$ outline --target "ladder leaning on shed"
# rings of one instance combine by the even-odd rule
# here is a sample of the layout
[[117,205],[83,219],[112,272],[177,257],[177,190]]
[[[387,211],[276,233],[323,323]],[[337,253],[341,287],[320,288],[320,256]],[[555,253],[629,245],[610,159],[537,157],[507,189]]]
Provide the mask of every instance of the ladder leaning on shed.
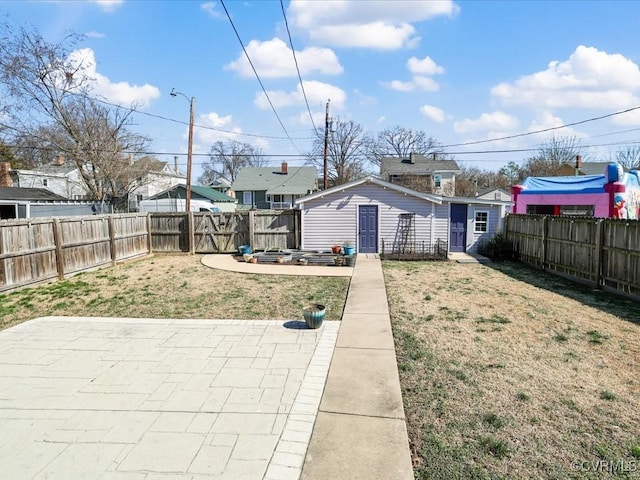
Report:
[[399,215],[398,222],[398,227],[396,231],[393,248],[393,253],[408,253],[413,251],[415,247],[415,213],[403,213]]

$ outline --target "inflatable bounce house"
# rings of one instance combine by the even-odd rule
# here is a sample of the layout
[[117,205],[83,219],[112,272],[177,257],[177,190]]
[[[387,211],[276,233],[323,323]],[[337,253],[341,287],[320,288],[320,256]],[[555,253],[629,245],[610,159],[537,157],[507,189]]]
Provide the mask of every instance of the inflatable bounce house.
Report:
[[606,166],[604,174],[600,175],[545,177],[528,177],[521,184],[512,186],[513,213],[525,214],[570,215],[590,216],[605,218],[640,219],[640,176],[637,170],[626,172],[617,164],[613,163]]

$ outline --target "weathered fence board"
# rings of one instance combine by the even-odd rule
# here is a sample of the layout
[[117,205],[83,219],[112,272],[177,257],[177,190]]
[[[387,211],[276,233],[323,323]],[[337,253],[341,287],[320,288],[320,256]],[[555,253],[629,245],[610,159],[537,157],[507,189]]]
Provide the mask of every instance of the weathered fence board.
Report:
[[128,214],[76,217],[44,218],[6,221],[0,222],[0,292],[65,276],[149,253],[147,220],[148,214]]
[[640,297],[640,222],[636,220],[625,220],[572,217],[560,217],[512,214],[507,216],[505,231],[507,238],[512,244],[515,252],[520,260],[531,265],[599,287],[613,291]]
[[210,213],[204,212],[190,213],[151,213],[152,252],[189,252],[189,219],[193,220],[193,252],[198,253],[228,253],[237,252],[240,245],[251,245],[254,250],[262,250],[272,248],[295,248],[300,244],[299,211],[295,210],[278,211],[262,210],[254,210],[245,212],[223,213]]
[[273,248],[296,248],[300,243],[299,210],[282,211],[254,211],[213,214],[205,212],[199,213],[163,213],[84,216],[3,221],[0,224],[0,291],[5,291],[83,271],[154,252],[176,253],[181,252],[214,253],[226,253],[237,252],[239,245],[251,245],[254,250]]

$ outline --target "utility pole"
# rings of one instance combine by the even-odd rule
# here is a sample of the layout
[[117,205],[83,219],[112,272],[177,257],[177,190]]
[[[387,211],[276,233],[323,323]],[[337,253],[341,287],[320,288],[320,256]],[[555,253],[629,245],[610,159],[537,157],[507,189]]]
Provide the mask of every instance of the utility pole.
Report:
[[324,191],[328,189],[328,151],[329,129],[329,108],[330,98],[326,104],[325,128],[324,143],[324,160],[323,187]]
[[193,139],[194,117],[194,97],[191,97],[190,104],[190,117],[188,139],[187,167],[186,192],[186,211],[190,213],[191,195],[191,183],[192,161]]
[[190,100],[185,94],[176,91],[173,88],[170,94],[173,98],[179,95],[185,98],[190,104],[190,115],[188,139],[187,166],[186,191],[186,195],[185,208],[186,212],[190,212],[191,194],[191,181],[192,161],[193,139],[194,117],[194,109],[195,97],[191,96]]

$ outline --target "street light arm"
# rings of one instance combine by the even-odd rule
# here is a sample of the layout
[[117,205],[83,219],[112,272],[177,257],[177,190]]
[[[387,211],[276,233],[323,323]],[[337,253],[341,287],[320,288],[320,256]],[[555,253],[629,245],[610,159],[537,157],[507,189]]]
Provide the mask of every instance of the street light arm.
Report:
[[191,97],[190,99],[184,94],[175,90],[173,87],[170,95],[173,97],[180,95],[190,102],[190,115],[188,139],[187,166],[186,191],[186,203],[185,207],[187,213],[190,212],[191,196],[191,180],[192,162],[193,140],[194,114],[194,109],[195,97]]

